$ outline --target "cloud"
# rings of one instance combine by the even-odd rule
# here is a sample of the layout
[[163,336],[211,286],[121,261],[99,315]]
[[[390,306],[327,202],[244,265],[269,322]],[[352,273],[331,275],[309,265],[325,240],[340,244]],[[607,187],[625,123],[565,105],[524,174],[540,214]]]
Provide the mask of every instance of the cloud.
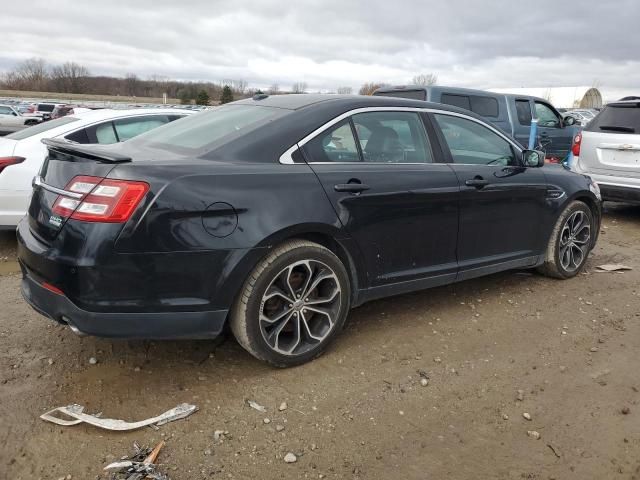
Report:
[[300,0],[285,3],[265,0],[226,2],[203,0],[180,2],[173,0],[115,0],[108,2],[91,2],[34,0],[29,2],[8,2],[0,19],[3,48],[0,54],[0,71],[26,58],[38,56],[53,64],[72,60],[87,66],[93,73],[119,75],[131,72],[143,77],[156,74],[187,80],[245,79],[252,85],[264,87],[276,82],[285,88],[296,81],[305,81],[312,90],[332,90],[345,84],[356,88],[367,80],[406,84],[414,74],[437,72],[441,83],[482,88],[507,86],[600,85],[623,90],[640,86],[640,71],[637,53],[640,37],[636,22],[640,15],[640,3],[635,0],[562,2],[557,0],[540,0],[526,4],[509,0],[388,1]]

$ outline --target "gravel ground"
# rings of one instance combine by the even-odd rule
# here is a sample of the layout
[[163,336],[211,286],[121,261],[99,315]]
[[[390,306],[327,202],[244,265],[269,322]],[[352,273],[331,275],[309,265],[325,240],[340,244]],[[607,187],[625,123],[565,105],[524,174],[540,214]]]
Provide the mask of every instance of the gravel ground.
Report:
[[[252,359],[231,340],[221,342],[131,342],[79,337],[37,315],[19,297],[19,276],[5,273],[15,268],[11,236],[0,237],[0,257],[8,257],[0,282],[4,305],[0,314],[0,456],[0,479],[106,479],[102,466],[130,452],[133,441],[149,445],[166,440],[160,459],[172,479],[243,478],[449,479],[640,479],[640,208],[617,207],[606,214],[599,243],[584,274],[564,283],[524,272],[511,272],[367,304],[353,311],[345,331],[324,357],[302,367],[276,371]],[[40,420],[37,416],[52,408],[73,403],[83,404],[89,412],[103,412],[106,417],[138,420],[156,415],[182,402],[196,403],[201,409],[190,417],[153,429],[121,433],[103,431],[87,425],[60,427]],[[622,273],[595,273],[597,264],[624,263],[635,269]],[[247,407],[247,399],[266,406],[266,414]],[[229,431],[218,443],[213,440],[215,430]],[[428,385],[422,385],[419,370],[429,375]],[[284,462],[288,453],[295,454],[296,463]]]

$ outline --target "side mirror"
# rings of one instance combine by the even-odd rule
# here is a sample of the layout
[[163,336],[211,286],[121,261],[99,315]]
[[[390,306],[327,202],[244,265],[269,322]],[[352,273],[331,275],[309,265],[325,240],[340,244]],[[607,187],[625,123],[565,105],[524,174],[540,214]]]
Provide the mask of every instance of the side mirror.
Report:
[[545,153],[541,151],[537,150],[524,150],[522,153],[522,162],[525,167],[531,167],[535,168],[544,166],[545,162]]
[[565,116],[563,122],[564,126],[572,126],[576,124],[577,122],[576,118],[570,115],[566,115],[568,116]]
[[18,114],[14,111],[12,111],[12,115],[14,116],[18,116]]

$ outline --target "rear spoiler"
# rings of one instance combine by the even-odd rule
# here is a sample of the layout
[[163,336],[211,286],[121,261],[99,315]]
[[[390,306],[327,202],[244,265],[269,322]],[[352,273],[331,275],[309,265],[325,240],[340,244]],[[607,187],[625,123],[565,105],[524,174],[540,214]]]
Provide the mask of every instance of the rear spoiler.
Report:
[[82,156],[88,158],[100,161],[102,163],[127,163],[132,161],[132,158],[118,153],[104,147],[105,146],[93,145],[89,146],[70,142],[58,139],[42,139],[41,142],[47,146],[50,150],[54,150],[63,153]]

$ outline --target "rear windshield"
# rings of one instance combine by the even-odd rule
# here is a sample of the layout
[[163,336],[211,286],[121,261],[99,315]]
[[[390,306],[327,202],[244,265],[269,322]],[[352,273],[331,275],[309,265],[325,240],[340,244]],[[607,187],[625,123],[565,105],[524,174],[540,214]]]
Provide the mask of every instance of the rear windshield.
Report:
[[621,133],[623,134],[636,133],[640,133],[640,103],[633,103],[608,105],[590,122],[585,130],[595,132]]
[[79,120],[78,118],[68,117],[63,117],[61,118],[41,123],[10,134],[5,137],[16,140],[22,140],[53,129]]
[[177,122],[173,122],[136,137],[128,142],[140,146],[172,151],[184,154],[197,156],[210,151],[229,141],[244,135],[260,126],[283,116],[291,111],[283,109],[262,106],[244,105],[227,105],[187,117]]
[[377,92],[373,96],[383,96],[399,98],[403,98],[426,101],[426,91],[422,90],[401,90],[399,91]]

